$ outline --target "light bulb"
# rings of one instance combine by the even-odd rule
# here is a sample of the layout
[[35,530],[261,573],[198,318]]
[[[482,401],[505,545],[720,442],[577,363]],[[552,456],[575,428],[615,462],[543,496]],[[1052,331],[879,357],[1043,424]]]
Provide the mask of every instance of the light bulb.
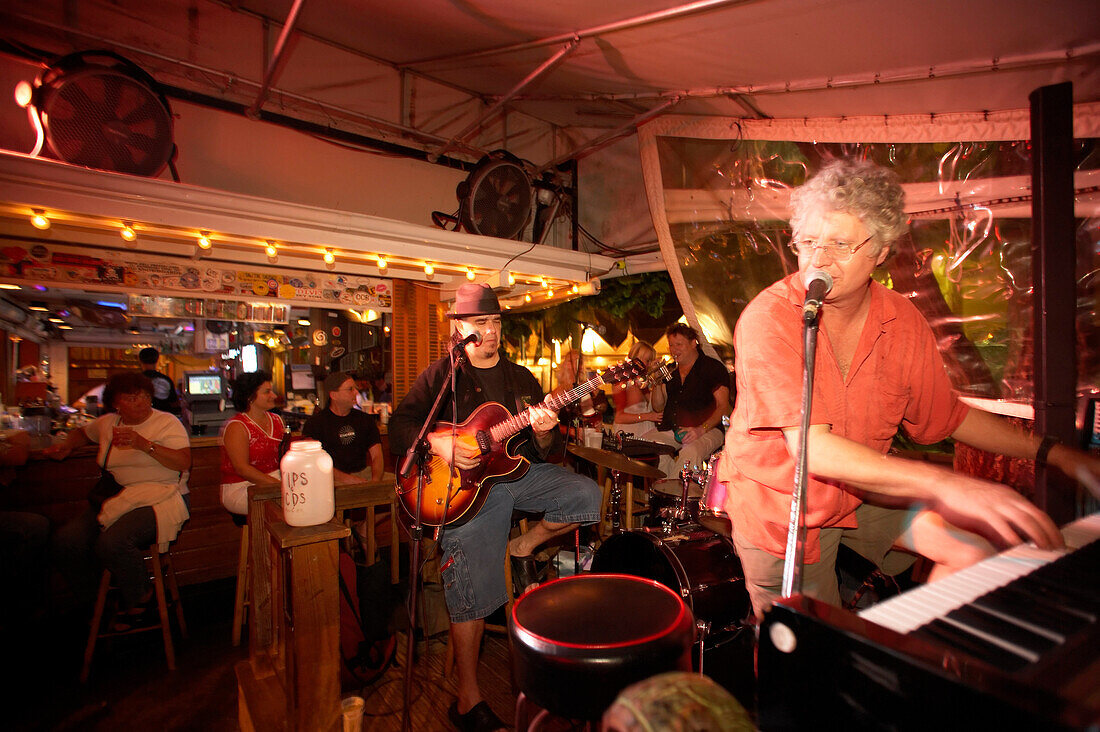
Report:
[[387,266],[387,262],[385,258],[381,256],[378,256],[377,261],[377,265],[380,270],[384,270]]
[[551,299],[553,296],[553,290],[548,288],[546,292],[546,299]]
[[265,249],[266,254],[270,258],[274,258],[278,255],[278,251],[275,246],[274,241],[268,239]]
[[471,268],[466,268],[466,277],[469,281],[473,281],[476,276],[474,270]]
[[516,281],[516,279],[513,273],[509,272],[508,277],[508,283],[510,286],[515,285]]
[[212,241],[210,240],[208,231],[201,231],[198,240],[198,245],[200,249],[207,250],[211,249],[212,245]]
[[326,249],[326,250],[323,256],[323,259],[326,264],[334,264],[335,260],[335,255],[332,249]]
[[31,225],[40,230],[47,230],[50,228],[51,224],[50,220],[45,216],[45,212],[40,209],[35,209],[30,219]]
[[525,294],[524,298],[525,302],[531,302],[532,299],[530,294],[528,293],[529,294]]
[[579,287],[575,282],[572,286],[571,291],[574,295],[579,293]]
[[424,274],[430,277],[434,274],[434,267],[429,263],[424,264]]
[[124,222],[120,232],[121,238],[128,242],[132,242],[136,240],[137,236],[135,231],[129,223]]

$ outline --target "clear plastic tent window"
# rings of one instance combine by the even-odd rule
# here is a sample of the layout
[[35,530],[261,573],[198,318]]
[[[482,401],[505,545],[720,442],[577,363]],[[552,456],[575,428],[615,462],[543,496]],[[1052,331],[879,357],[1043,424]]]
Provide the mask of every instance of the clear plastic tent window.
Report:
[[[954,384],[965,395],[1030,405],[1032,398],[1031,154],[1027,141],[855,143],[762,140],[733,135],[720,140],[653,132],[643,139],[642,154],[651,206],[658,200],[661,211],[654,215],[665,256],[682,299],[686,292],[697,323],[722,357],[732,355],[733,330],[741,310],[762,289],[798,267],[788,245],[792,233],[786,220],[788,193],[832,157],[861,156],[896,170],[905,185],[911,233],[898,242],[875,278],[910,297],[931,323]],[[1100,318],[1097,293],[1100,289],[1100,193],[1100,157],[1095,138],[1075,141],[1077,210],[1077,338],[1079,394],[1100,389]]]

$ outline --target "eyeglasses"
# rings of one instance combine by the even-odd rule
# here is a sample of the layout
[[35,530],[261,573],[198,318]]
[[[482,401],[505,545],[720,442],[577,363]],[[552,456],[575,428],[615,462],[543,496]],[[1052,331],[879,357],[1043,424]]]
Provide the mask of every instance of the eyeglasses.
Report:
[[820,242],[809,239],[798,240],[792,241],[789,245],[792,251],[799,256],[812,256],[816,250],[823,250],[830,261],[839,262],[846,262],[852,258],[858,250],[871,241],[873,234],[856,246],[845,242]]

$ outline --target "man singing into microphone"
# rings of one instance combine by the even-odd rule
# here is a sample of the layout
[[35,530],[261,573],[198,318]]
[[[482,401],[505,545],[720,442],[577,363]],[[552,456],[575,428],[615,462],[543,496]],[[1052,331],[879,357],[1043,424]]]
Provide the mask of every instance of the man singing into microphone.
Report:
[[[451,721],[461,732],[487,732],[506,726],[482,699],[477,680],[478,657],[486,617],[505,603],[504,565],[506,546],[518,586],[534,581],[534,552],[549,539],[598,520],[602,492],[593,481],[545,460],[561,450],[563,441],[556,413],[541,404],[544,392],[530,371],[505,359],[500,351],[501,311],[497,297],[487,285],[463,284],[457,291],[455,305],[448,317],[455,318],[459,349],[464,351],[469,361],[458,369],[454,389],[444,400],[435,419],[462,424],[482,403],[497,402],[514,415],[531,407],[531,424],[519,434],[528,437],[518,452],[532,464],[524,476],[494,485],[477,514],[464,525],[445,528],[440,539],[442,576],[449,615],[457,676],[457,699],[448,712]],[[389,427],[392,453],[401,457],[416,438],[450,369],[447,355],[424,370],[392,416]],[[428,435],[432,453],[462,469],[476,469],[482,458],[473,440],[452,439],[450,431],[442,430]],[[541,520],[521,536],[508,541],[513,509],[544,514]]]
[[1080,466],[1100,476],[1100,460],[1016,429],[1008,421],[962,404],[951,386],[930,328],[921,314],[905,297],[872,281],[872,272],[887,259],[891,244],[905,233],[904,193],[894,173],[867,162],[840,160],[830,163],[791,196],[792,247],[800,270],[767,288],[746,307],[735,328],[738,400],[732,417],[719,474],[728,485],[726,505],[757,618],[779,596],[799,440],[803,365],[802,330],[808,283],[817,295],[828,290],[820,307],[815,379],[807,449],[806,536],[803,593],[833,604],[840,604],[834,567],[839,543],[844,543],[892,575],[905,570],[919,553],[935,562],[930,580],[963,568],[1008,545],[1029,539],[1044,548],[1061,545],[1061,536],[1049,517],[1013,490],[924,462],[909,461],[886,454],[899,427],[918,443],[932,443],[950,437],[984,450],[1045,462],[1073,476]]

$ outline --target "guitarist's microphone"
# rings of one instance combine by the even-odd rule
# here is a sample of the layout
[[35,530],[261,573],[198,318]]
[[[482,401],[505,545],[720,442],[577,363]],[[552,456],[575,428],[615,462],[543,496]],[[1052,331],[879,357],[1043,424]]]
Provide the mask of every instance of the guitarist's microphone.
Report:
[[483,340],[480,332],[474,332],[460,340],[457,333],[453,339],[454,343],[454,349],[460,352],[469,344],[473,344],[476,346],[480,346]]

